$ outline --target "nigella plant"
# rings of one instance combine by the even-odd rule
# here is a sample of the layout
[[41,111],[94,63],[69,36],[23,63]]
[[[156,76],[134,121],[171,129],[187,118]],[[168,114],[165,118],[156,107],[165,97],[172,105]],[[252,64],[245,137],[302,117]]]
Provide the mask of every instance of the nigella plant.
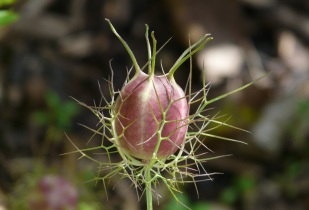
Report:
[[[103,181],[104,188],[107,180],[118,174],[123,178],[128,178],[136,189],[139,195],[146,195],[147,210],[153,209],[153,197],[161,198],[156,189],[157,184],[163,183],[175,199],[181,203],[177,196],[180,191],[179,184],[210,180],[215,173],[208,173],[205,169],[205,163],[214,157],[207,157],[208,149],[203,140],[208,137],[244,143],[237,140],[212,134],[212,130],[219,126],[225,126],[240,129],[219,120],[216,116],[208,117],[205,112],[210,104],[251,85],[253,82],[239,88],[233,91],[210,100],[206,99],[209,87],[205,82],[202,89],[196,92],[192,92],[191,67],[187,86],[184,91],[175,81],[174,74],[179,67],[187,60],[191,60],[192,56],[203,48],[213,38],[207,34],[198,41],[189,46],[181,55],[169,71],[165,72],[162,66],[161,75],[155,75],[156,61],[156,55],[161,49],[157,51],[155,33],[151,32],[152,48],[149,39],[148,28],[146,24],[146,40],[148,55],[148,62],[141,68],[129,46],[117,32],[110,21],[106,19],[112,31],[121,42],[128,53],[133,63],[134,75],[130,79],[129,72],[125,83],[120,91],[115,90],[113,84],[113,74],[108,82],[110,95],[109,97],[102,95],[101,105],[90,106],[78,101],[78,103],[92,111],[98,118],[100,126],[95,129],[84,126],[94,132],[93,136],[98,135],[102,136],[100,146],[81,149],[77,147],[75,152],[80,153],[82,158],[87,158],[98,164],[98,174],[95,181]],[[93,154],[105,153],[107,162],[103,162]],[[194,113],[190,113],[191,104],[196,104],[196,109]],[[117,159],[112,157],[116,151],[122,157]]]

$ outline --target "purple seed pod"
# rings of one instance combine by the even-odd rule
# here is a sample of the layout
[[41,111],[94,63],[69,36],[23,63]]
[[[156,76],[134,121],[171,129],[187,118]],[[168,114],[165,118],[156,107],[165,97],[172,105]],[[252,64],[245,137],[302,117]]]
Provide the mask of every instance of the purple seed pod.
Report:
[[117,116],[115,122],[115,129],[118,136],[119,143],[123,150],[133,156],[145,160],[150,160],[153,156],[157,145],[159,146],[156,152],[156,157],[160,159],[166,158],[176,152],[184,141],[187,130],[188,106],[184,91],[177,85],[174,79],[170,80],[165,75],[159,76],[148,75],[140,70],[137,75],[124,86],[115,104],[115,112]]

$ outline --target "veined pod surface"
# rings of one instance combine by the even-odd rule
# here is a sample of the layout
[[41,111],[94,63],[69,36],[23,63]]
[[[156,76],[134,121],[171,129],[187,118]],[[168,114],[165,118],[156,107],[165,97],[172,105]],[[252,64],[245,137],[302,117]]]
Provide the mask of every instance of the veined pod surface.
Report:
[[137,158],[144,160],[149,160],[153,157],[153,153],[156,152],[156,157],[160,159],[167,158],[178,150],[184,141],[188,127],[187,123],[188,117],[188,105],[184,91],[177,85],[174,79],[170,79],[165,75],[158,76],[154,75],[149,75],[141,71],[126,84],[121,91],[120,95],[117,99],[115,109],[116,117],[115,124],[115,128],[120,146],[124,151]]

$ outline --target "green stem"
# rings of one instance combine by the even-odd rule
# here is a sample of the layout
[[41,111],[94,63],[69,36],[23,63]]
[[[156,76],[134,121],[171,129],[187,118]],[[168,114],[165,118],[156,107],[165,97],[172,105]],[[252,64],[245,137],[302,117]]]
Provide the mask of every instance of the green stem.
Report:
[[208,37],[209,35],[210,34],[206,34],[199,40],[191,46],[188,47],[178,59],[175,63],[171,68],[167,76],[170,81],[172,79],[175,72],[187,59],[191,57],[196,53],[204,48],[204,47],[209,41],[213,39],[212,37]]
[[151,170],[151,166],[147,166],[145,172],[145,182],[146,186],[145,191],[146,189],[146,198],[147,206],[147,210],[151,210],[153,209],[152,200],[152,183],[151,185],[152,180],[150,179],[152,179],[150,171]]
[[149,28],[147,24],[146,25],[146,34],[145,34],[147,46],[148,58],[148,72],[149,76],[151,72],[151,55],[152,57],[151,52],[151,48],[148,35]]
[[117,32],[115,28],[113,26],[109,19],[105,19],[108,23],[112,31],[116,36],[122,43],[125,48],[127,51],[133,63],[133,65],[136,71],[135,75],[139,74],[140,68],[134,55],[132,51],[128,45]]
[[247,84],[236,89],[221,95],[213,99],[206,101],[205,99],[205,102],[200,109],[200,110],[204,110],[206,106],[210,104],[226,97],[233,94],[238,92],[254,84],[270,74],[272,72],[269,72],[262,76]]
[[151,35],[153,42],[153,49],[152,58],[151,67],[151,71],[150,75],[154,75],[155,69],[156,53],[156,46],[157,42],[154,36],[154,32],[152,32]]

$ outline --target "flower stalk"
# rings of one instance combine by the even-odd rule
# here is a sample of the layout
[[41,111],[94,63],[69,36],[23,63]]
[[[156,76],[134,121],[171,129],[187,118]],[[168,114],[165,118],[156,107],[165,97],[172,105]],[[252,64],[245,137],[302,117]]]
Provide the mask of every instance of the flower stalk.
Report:
[[147,210],[151,210],[153,209],[152,192],[152,184],[151,169],[151,165],[148,165],[150,166],[146,168],[145,173],[145,182],[146,198]]

